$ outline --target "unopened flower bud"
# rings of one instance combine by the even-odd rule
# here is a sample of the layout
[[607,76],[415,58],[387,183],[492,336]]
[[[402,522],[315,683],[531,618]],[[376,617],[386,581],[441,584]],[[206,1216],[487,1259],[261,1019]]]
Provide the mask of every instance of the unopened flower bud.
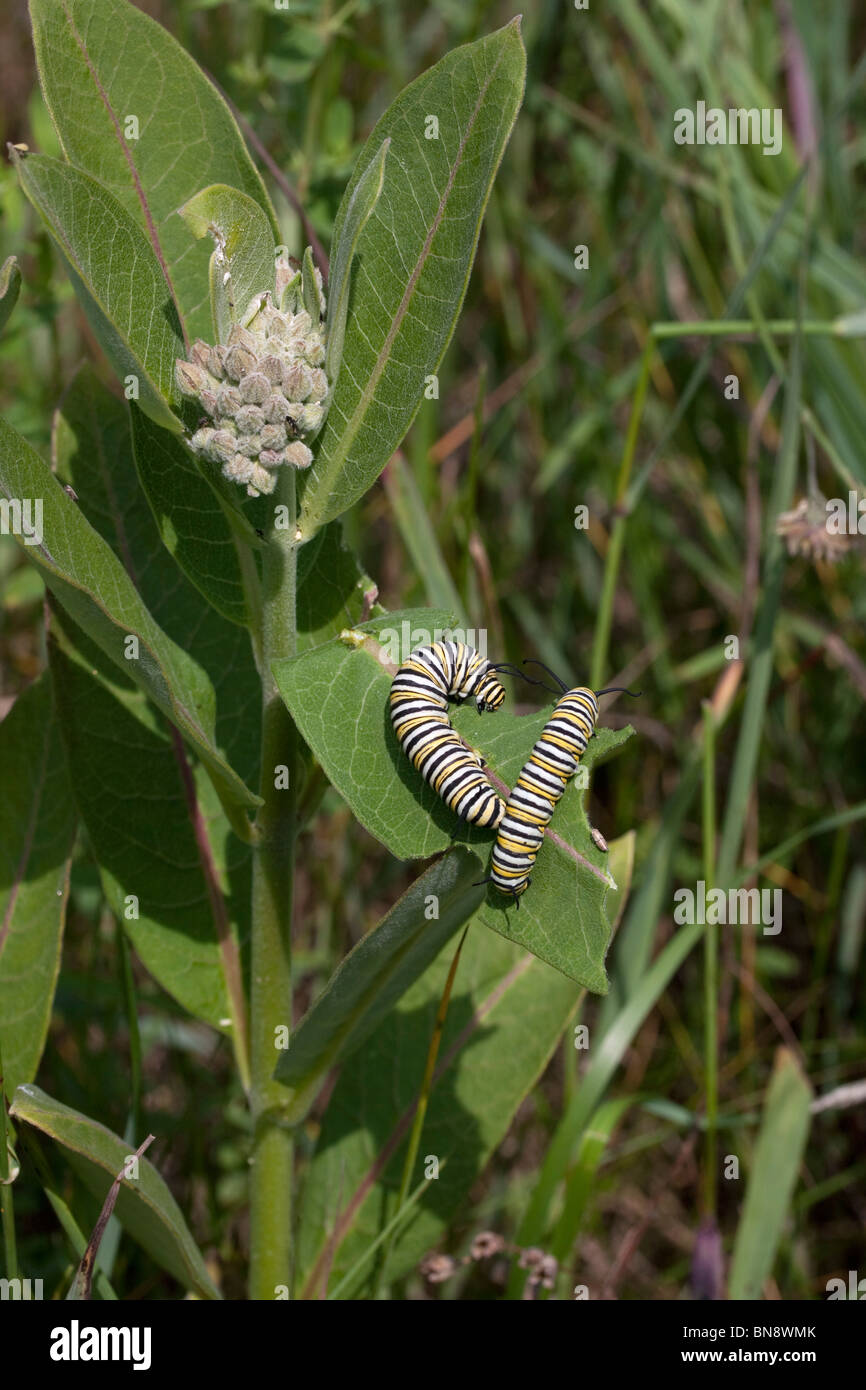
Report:
[[254,354],[255,354],[258,346],[256,337],[249,329],[245,328],[239,324],[234,324],[229,334],[228,343],[228,347],[239,346]]
[[249,434],[236,437],[235,446],[238,453],[246,457],[253,459],[257,458],[261,450],[262,446],[261,438],[259,434]]
[[234,413],[235,424],[240,434],[252,434],[260,431],[264,423],[264,414],[260,406],[250,404],[240,406]]
[[300,361],[294,361],[285,371],[283,385],[284,391],[289,400],[295,402],[304,401],[310,393],[312,385],[311,374]]
[[208,344],[201,339],[197,339],[193,344],[190,350],[190,360],[196,365],[206,370],[208,367],[208,362],[209,354],[211,350]]
[[268,378],[272,385],[278,386],[282,384],[285,370],[283,362],[275,355],[269,354],[258,360],[258,370]]
[[209,348],[207,367],[210,374],[219,381],[224,376],[223,366],[226,350],[224,346],[219,345]]
[[259,436],[263,450],[279,450],[285,447],[287,442],[286,426],[278,424],[266,424],[261,428]]
[[265,421],[271,424],[283,424],[288,417],[289,403],[284,396],[278,393],[274,393],[268,397],[262,408]]
[[222,385],[216,394],[216,413],[223,417],[233,418],[241,408],[242,402],[238,388],[227,383]]
[[311,389],[309,393],[309,399],[313,401],[321,401],[326,396],[328,389],[328,383],[326,374],[322,369],[316,368],[310,373],[311,381]]
[[203,367],[195,363],[182,360],[177,360],[175,366],[175,374],[178,387],[183,395],[195,397],[208,385],[208,376]]
[[312,462],[312,451],[300,440],[292,442],[286,446],[285,453],[287,462],[293,466],[299,468],[307,468]]
[[238,344],[230,347],[225,357],[224,368],[227,375],[237,382],[256,368],[256,359],[255,354]]
[[271,385],[266,376],[258,372],[252,372],[241,381],[239,388],[241,399],[246,403],[263,404],[271,392]]

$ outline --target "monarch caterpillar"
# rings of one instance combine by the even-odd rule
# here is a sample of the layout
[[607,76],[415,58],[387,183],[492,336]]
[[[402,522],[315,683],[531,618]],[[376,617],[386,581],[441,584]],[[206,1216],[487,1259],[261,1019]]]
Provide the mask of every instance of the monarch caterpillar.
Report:
[[390,689],[390,717],[399,742],[416,769],[453,812],[470,823],[496,829],[505,814],[505,804],[484,776],[481,756],[465,746],[448,718],[448,702],[474,699],[479,713],[500,708],[506,693],[494,674],[498,670],[514,670],[507,665],[496,667],[463,642],[446,641],[416,648],[396,673]]
[[599,714],[598,697],[624,688],[611,688],[596,692],[582,687],[570,688],[542,663],[532,661],[547,670],[563,691],[515,784],[500,823],[493,851],[490,877],[481,882],[492,882],[500,892],[511,895],[519,905],[519,897],[531,883],[530,876],[547,825],[595,730]]

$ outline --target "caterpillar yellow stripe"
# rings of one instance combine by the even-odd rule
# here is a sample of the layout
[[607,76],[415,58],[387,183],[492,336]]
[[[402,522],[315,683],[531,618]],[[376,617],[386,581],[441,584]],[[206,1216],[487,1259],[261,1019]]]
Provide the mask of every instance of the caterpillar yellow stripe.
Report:
[[445,641],[417,648],[395,674],[390,691],[390,716],[397,738],[414,766],[454,813],[469,823],[495,829],[505,816],[505,804],[484,775],[480,755],[466,747],[449,721],[448,703],[474,699],[479,713],[500,708],[506,694],[489,661],[463,642]]

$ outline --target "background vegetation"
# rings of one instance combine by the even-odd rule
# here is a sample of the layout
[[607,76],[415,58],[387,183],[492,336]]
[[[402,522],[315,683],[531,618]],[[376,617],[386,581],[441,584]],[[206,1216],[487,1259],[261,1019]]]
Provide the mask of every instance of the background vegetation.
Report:
[[[773,523],[812,487],[832,498],[864,486],[866,352],[854,316],[865,314],[863,18],[851,4],[615,0],[586,12],[538,0],[523,15],[529,66],[525,103],[494,188],[464,311],[440,372],[440,398],[425,402],[402,451],[344,526],[387,607],[444,606],[484,629],[496,660],[540,656],[567,680],[638,685],[644,697],[604,721],[638,733],[593,779],[590,818],[609,839],[636,830],[633,888],[608,959],[612,993],[583,1003],[591,1047],[575,1051],[568,1034],[441,1243],[459,1261],[482,1229],[556,1253],[568,1271],[555,1296],[586,1283],[593,1298],[662,1299],[720,1292],[718,1230],[733,1288],[788,1299],[824,1297],[827,1279],[863,1267],[864,1103],[807,1110],[810,1099],[866,1077],[861,979],[866,895],[864,732],[866,597],[862,543],[854,539],[837,561],[783,550]],[[183,43],[238,108],[293,252],[305,245],[298,205],[325,249],[358,148],[397,91],[451,48],[507,23],[514,11],[501,3],[292,3],[289,15],[267,3],[227,4],[141,4]],[[136,965],[146,1123],[160,1135],[158,1163],[229,1298],[243,1296],[248,1120],[228,1046],[194,1022]],[[115,928],[83,840],[75,858],[62,973],[39,1085],[122,1133],[129,1108],[128,1035]],[[0,257],[19,256],[25,289],[0,345],[3,414],[47,457],[51,414],[81,358],[101,359],[66,277],[7,164],[0,173]],[[297,1014],[415,875],[361,829],[331,789],[302,841],[296,890]],[[711,877],[784,890],[781,935],[728,928],[684,940],[680,961],[662,954],[676,936],[673,891]],[[42,669],[41,580],[8,537],[0,538],[2,712]],[[26,8],[15,2],[0,17],[2,139],[57,154],[56,138],[36,87]],[[697,102],[784,109],[784,151],[673,145],[673,111]],[[16,1185],[21,1264],[57,1287],[69,1265],[52,1211],[35,1185]],[[381,1291],[391,1297],[499,1298],[507,1267],[497,1258],[467,1261],[438,1286],[414,1271]],[[135,1298],[177,1297],[177,1286],[129,1241],[120,1242],[114,1272]],[[717,1153],[739,1156],[740,1180],[712,1182],[705,1113],[718,1085]],[[769,1199],[794,1126],[802,1124],[806,1147],[778,1211]],[[748,319],[751,331],[653,333],[653,324]],[[789,327],[799,308],[817,328],[798,347]],[[728,636],[739,636],[742,666],[725,657]],[[589,269],[574,269],[576,245],[589,247]],[[324,1096],[303,1132],[311,1149]],[[98,1212],[77,1192],[82,1227]],[[573,524],[577,505],[589,506],[587,530]],[[729,374],[739,378],[739,399],[724,395]]]

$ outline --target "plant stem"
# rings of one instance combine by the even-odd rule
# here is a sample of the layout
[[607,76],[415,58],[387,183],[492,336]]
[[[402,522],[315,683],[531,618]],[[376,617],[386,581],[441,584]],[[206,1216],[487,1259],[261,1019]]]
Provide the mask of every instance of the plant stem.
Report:
[[5,1076],[3,1071],[2,1054],[0,1054],[0,1216],[2,1220],[4,1251],[5,1278],[12,1279],[18,1276],[16,1239],[14,1213],[13,1184],[10,1180],[8,1122],[6,1109]]
[[[296,824],[295,730],[272,676],[272,662],[295,654],[297,557],[295,476],[292,470],[284,469],[275,498],[275,516],[289,519],[272,528],[263,557],[263,592],[261,637],[263,708],[261,743],[260,794],[263,800],[256,823],[260,838],[254,853],[252,900],[251,1036],[251,1101],[253,1128],[250,1185],[250,1299],[272,1300],[291,1284],[291,1203],[293,1138],[285,1117],[286,1091],[273,1077],[279,1039],[283,1047],[292,1023],[291,930],[294,843]],[[278,775],[280,767],[288,770],[288,787]]]
[[[401,1212],[409,1197],[409,1188],[416,1160],[434,1077],[435,1067],[459,960],[468,931],[468,925],[464,930],[451,963],[437,1011],[427,1057],[424,1074],[406,1152],[401,1183],[396,1205],[397,1213]],[[383,1253],[377,1284],[377,1298],[384,1298],[386,1268],[398,1232],[395,1224]]]
[[706,1126],[704,1168],[704,1216],[715,1217],[717,1196],[718,1040],[717,1033],[718,989],[718,926],[708,920],[707,899],[714,887],[716,826],[715,803],[715,711],[707,701],[704,705],[703,832],[704,917],[707,923],[704,941],[705,1081]]

